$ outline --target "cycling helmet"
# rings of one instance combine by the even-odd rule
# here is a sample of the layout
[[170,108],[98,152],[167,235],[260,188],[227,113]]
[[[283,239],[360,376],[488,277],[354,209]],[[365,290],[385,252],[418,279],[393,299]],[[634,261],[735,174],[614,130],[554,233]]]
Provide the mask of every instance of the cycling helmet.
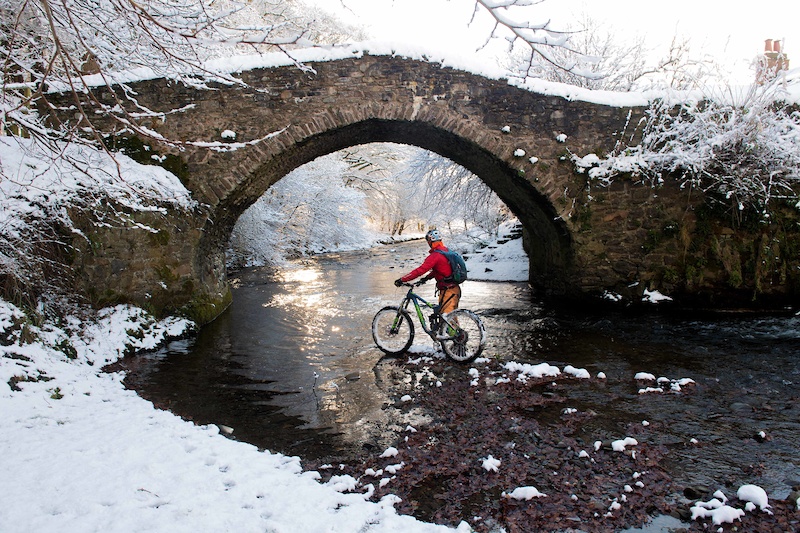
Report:
[[426,240],[429,244],[436,241],[440,241],[442,240],[440,232],[436,229],[432,229],[427,232],[425,236]]

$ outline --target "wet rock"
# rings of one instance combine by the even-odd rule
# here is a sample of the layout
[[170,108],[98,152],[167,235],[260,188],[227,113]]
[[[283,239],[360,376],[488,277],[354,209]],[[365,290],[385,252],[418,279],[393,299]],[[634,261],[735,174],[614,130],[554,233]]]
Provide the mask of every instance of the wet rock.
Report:
[[687,506],[682,506],[675,510],[672,514],[676,518],[684,522],[692,522],[692,514],[690,505],[685,505]]
[[800,479],[792,478],[788,478],[784,480],[784,483],[792,488],[792,490],[796,491],[800,491]]
[[735,402],[730,405],[730,410],[737,413],[752,412],[754,411],[754,408],[750,405],[746,403],[742,402]]
[[[685,531],[710,531],[711,521],[691,520],[691,506],[698,501],[709,501],[718,487],[732,495],[741,475],[755,479],[760,473],[741,464],[734,475],[714,479],[713,488],[700,482],[684,486],[675,485],[664,465],[670,460],[695,461],[684,454],[692,449],[683,441],[665,443],[663,438],[655,439],[638,419],[617,426],[616,431],[604,434],[585,427],[593,422],[594,413],[560,415],[574,383],[567,378],[547,378],[526,382],[495,383],[491,378],[471,387],[467,367],[450,365],[445,361],[431,363],[427,370],[443,382],[441,387],[426,389],[426,394],[420,394],[414,379],[403,379],[402,372],[412,376],[419,368],[398,363],[395,396],[414,395],[414,405],[430,423],[414,424],[415,432],[405,431],[405,425],[397,428],[398,438],[392,445],[402,452],[404,466],[386,487],[377,487],[369,499],[377,501],[391,493],[400,499],[395,510],[427,521],[454,527],[465,519],[476,533],[555,531],[562,533],[605,533],[643,525],[655,516],[674,516],[689,525]],[[792,521],[800,519],[795,502],[774,500],[774,517],[763,512],[747,522],[747,532],[800,531]],[[336,474],[348,473],[358,478],[367,468],[387,467],[389,462],[376,465],[377,448],[345,464]],[[531,485],[548,496],[523,502],[501,497],[502,492]],[[611,442],[625,435],[636,436],[635,454],[613,452]],[[497,472],[487,473],[480,461],[490,455],[501,462]],[[502,374],[500,362],[491,361],[481,368],[481,375]],[[744,412],[752,412],[752,406],[743,403]],[[588,457],[578,457],[578,451],[587,451]],[[601,446],[596,451],[594,441],[601,440]],[[322,471],[323,478],[333,472]]]
[[684,487],[683,493],[686,498],[693,501],[702,500],[706,500],[711,493],[711,489],[707,486],[703,485],[695,485],[691,486]]

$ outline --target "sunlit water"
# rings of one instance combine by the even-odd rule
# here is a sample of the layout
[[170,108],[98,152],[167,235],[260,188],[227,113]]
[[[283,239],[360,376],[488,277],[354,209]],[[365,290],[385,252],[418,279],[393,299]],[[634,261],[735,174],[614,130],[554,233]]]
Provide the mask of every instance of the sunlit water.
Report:
[[[526,283],[493,283],[468,281],[461,307],[472,309],[484,318],[489,337],[485,355],[511,360],[586,368],[593,376],[589,384],[570,389],[571,406],[598,414],[581,428],[587,442],[621,437],[627,423],[648,421],[653,441],[669,447],[667,467],[679,483],[718,486],[743,482],[761,484],[773,497],[784,498],[793,484],[800,484],[800,323],[797,316],[716,318],[679,317],[656,313],[639,316],[548,309],[532,295]],[[234,303],[222,316],[191,339],[174,342],[159,352],[125,359],[128,385],[156,404],[199,423],[215,423],[233,428],[233,437],[274,451],[336,461],[360,450],[380,447],[402,426],[390,396],[392,387],[407,377],[374,347],[369,329],[372,317],[381,306],[398,303],[404,293],[391,282],[418,264],[426,253],[420,242],[362,252],[331,254],[308,260],[294,270],[252,269],[233,275]],[[632,380],[638,371],[674,379],[691,378],[696,383],[678,394],[639,394],[646,385]],[[556,411],[539,415],[557,422],[562,406]],[[424,297],[433,296],[432,284],[419,290]],[[416,344],[433,346],[419,331]],[[606,373],[606,380],[594,379],[598,372]]]

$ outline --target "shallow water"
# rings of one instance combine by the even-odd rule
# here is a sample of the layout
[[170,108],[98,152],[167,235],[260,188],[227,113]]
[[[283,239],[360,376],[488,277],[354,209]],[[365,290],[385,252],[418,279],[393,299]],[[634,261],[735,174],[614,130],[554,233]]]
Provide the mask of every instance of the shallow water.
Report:
[[[570,407],[597,413],[582,429],[587,442],[619,438],[627,423],[648,421],[653,441],[669,448],[667,468],[677,483],[715,487],[747,482],[762,485],[773,498],[785,498],[792,485],[800,484],[800,320],[797,316],[692,318],[654,313],[640,316],[551,309],[537,300],[525,283],[466,282],[461,307],[474,310],[484,319],[489,336],[485,355],[502,359],[585,368],[593,375],[590,385],[571,388]],[[372,317],[381,306],[399,303],[403,293],[391,281],[416,266],[426,253],[418,242],[364,252],[330,254],[304,261],[296,270],[251,269],[233,274],[234,305],[192,339],[174,342],[158,352],[124,359],[127,385],[158,405],[196,422],[224,425],[233,429],[232,437],[274,451],[333,462],[389,444],[410,417],[425,417],[425,413],[413,411],[400,415],[392,398],[393,387],[411,378],[374,347],[369,330]],[[673,380],[690,377],[695,382],[679,392],[639,394],[643,387],[656,385],[632,380],[638,371]],[[434,346],[419,330],[415,345],[422,349]],[[562,412],[537,414],[556,423]],[[418,290],[425,298],[434,294],[430,284]],[[606,380],[595,379],[598,372],[606,373]]]

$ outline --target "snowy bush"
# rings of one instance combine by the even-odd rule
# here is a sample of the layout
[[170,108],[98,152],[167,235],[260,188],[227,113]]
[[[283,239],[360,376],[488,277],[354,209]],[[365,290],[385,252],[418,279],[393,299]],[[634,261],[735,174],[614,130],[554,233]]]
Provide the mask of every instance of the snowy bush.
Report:
[[753,85],[738,104],[732,99],[717,98],[683,104],[677,110],[664,101],[654,102],[646,114],[641,144],[621,148],[601,160],[590,156],[572,159],[579,169],[590,168],[588,174],[601,185],[609,183],[614,176],[628,172],[655,187],[669,178],[678,179],[682,186],[700,189],[708,194],[709,201],[720,203],[737,213],[752,209],[763,217],[768,217],[771,205],[780,202],[798,203],[800,178],[800,111],[782,102],[782,84],[775,82],[767,87]]

